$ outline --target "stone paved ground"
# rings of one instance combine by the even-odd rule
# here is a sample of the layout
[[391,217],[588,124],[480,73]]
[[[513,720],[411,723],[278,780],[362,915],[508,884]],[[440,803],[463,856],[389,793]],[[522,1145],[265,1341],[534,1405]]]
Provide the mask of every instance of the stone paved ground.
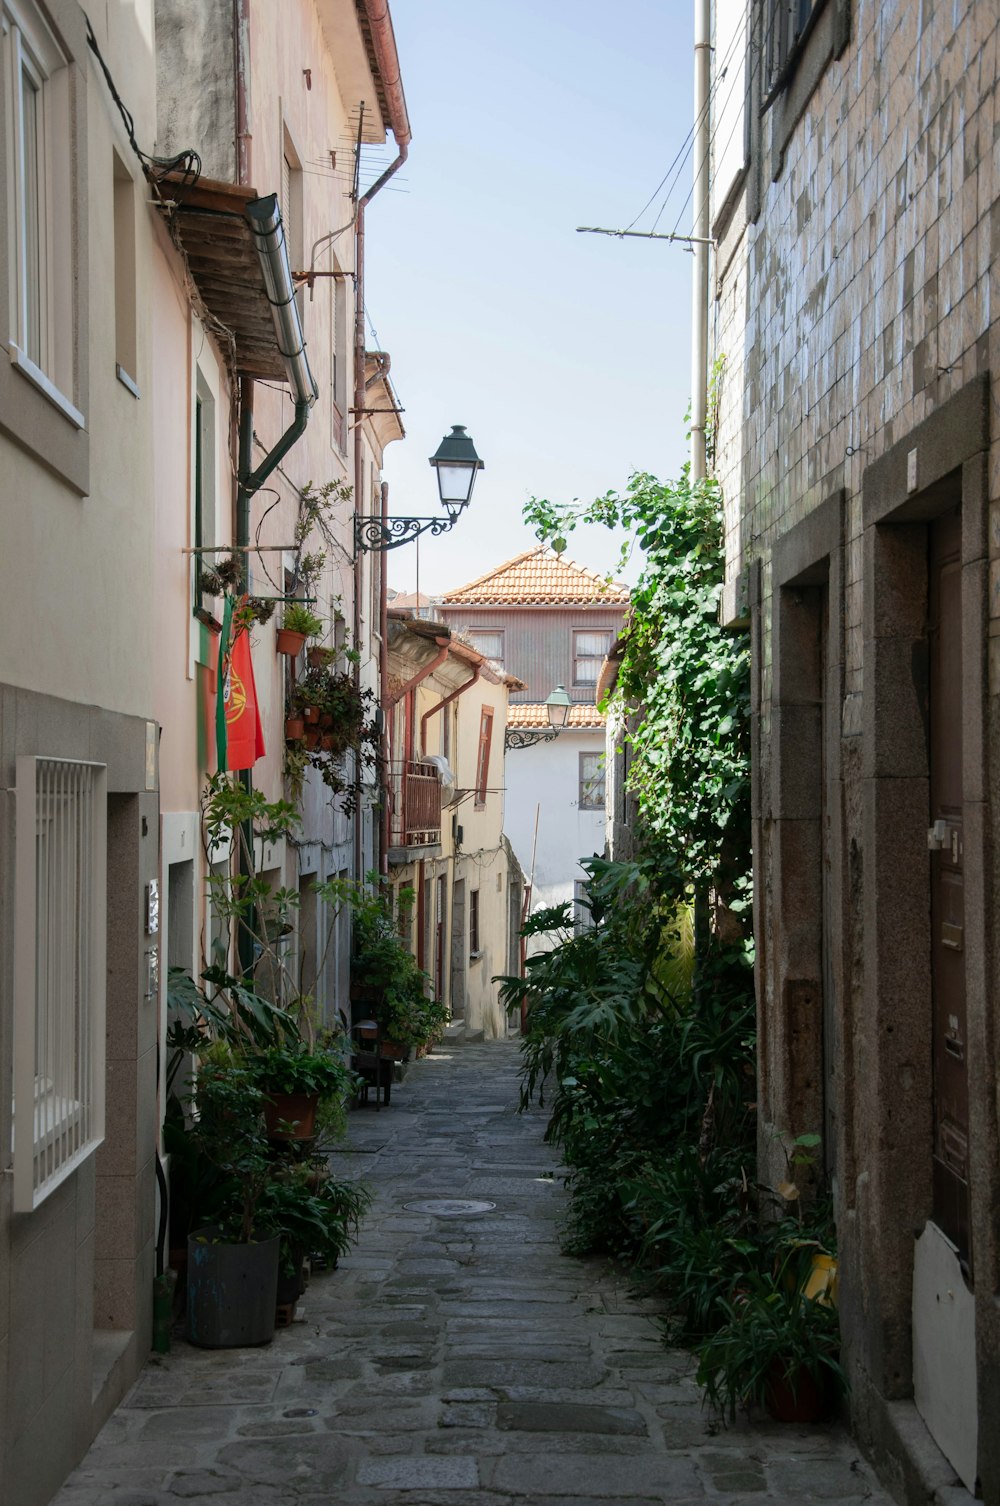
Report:
[[[539,1114],[516,1115],[518,1047],[506,1043],[448,1047],[413,1068],[386,1110],[365,1109],[351,1116],[349,1149],[336,1157],[338,1171],[367,1179],[377,1195],[355,1252],[337,1271],[314,1278],[299,1306],[299,1320],[262,1350],[199,1351],[177,1341],[170,1356],[153,1360],[56,1499],[57,1506],[176,1506],[180,1502],[230,1506],[385,1506],[648,1506],[694,1502],[723,1506],[890,1505],[850,1441],[837,1427],[793,1428],[762,1424],[718,1431],[702,1408],[687,1355],[663,1350],[650,1314],[603,1266],[560,1256],[556,1236],[564,1202]],[[407,1210],[409,1202],[439,1198],[484,1200],[497,1206],[481,1215],[446,1218]]]

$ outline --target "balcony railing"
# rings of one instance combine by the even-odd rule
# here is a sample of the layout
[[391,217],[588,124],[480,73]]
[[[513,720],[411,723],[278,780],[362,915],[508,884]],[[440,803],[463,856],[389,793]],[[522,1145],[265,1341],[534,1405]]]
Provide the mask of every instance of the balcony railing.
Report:
[[393,768],[393,804],[391,828],[391,844],[396,847],[437,845],[441,838],[441,785],[437,769],[433,764],[410,760]]

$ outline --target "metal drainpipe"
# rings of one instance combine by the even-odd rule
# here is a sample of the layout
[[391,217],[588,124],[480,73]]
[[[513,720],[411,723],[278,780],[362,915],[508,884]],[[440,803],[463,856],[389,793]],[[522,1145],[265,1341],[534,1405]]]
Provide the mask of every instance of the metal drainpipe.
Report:
[[710,0],[694,0],[694,172],[693,195],[694,220],[692,313],[691,473],[692,481],[704,479],[706,472],[707,387],[708,367],[709,219],[709,152],[710,148],[709,91],[710,59]]
[[[388,672],[388,618],[387,573],[383,559],[380,577],[379,608],[379,700],[383,721],[380,745],[381,769],[381,798],[379,854],[379,873],[386,879],[389,871],[388,854],[390,835],[390,797],[391,785],[389,708],[387,700]],[[381,484],[381,520],[384,528],[387,522],[389,506],[389,487],[387,481]]]
[[251,0],[233,0],[234,71],[235,81],[235,130],[237,183],[249,186],[252,178],[252,138],[249,125],[250,31],[249,9]]
[[[363,511],[366,504],[364,480],[363,433],[365,398],[364,280],[365,212],[367,205],[408,158],[408,133],[394,161],[357,203],[355,238],[354,423],[354,498],[355,512]],[[356,548],[354,566],[354,605],[353,616],[354,648],[361,648],[361,600],[363,576],[363,551]],[[355,862],[355,879],[359,884],[364,880],[363,827],[360,801],[354,815]],[[356,682],[360,684],[360,664],[356,664],[354,673]],[[383,578],[385,573],[384,557],[381,562]]]
[[420,744],[422,757],[426,757],[426,725],[430,717],[437,714],[470,689],[478,682],[481,672],[481,665],[475,665],[471,678],[445,697],[421,716],[421,723]]

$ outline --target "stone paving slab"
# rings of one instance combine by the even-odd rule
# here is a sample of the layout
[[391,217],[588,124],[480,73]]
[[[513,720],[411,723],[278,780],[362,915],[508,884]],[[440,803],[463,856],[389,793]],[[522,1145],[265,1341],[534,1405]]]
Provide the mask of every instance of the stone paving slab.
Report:
[[[485,1506],[814,1506],[890,1506],[850,1439],[838,1427],[781,1427],[761,1418],[724,1428],[703,1406],[690,1355],[661,1346],[656,1301],[638,1299],[603,1264],[561,1256],[557,1237],[567,1198],[538,1113],[516,1114],[518,1054],[513,1042],[448,1047],[413,1066],[386,1110],[363,1109],[349,1116],[349,1141],[332,1156],[338,1176],[366,1180],[376,1195],[357,1246],[335,1271],[314,1275],[292,1324],[261,1350],[199,1351],[177,1337],[171,1355],[154,1358],[52,1505],[60,1506]],[[497,1204],[491,1211],[457,1218],[409,1211],[404,1205],[422,1198],[481,1199]]]

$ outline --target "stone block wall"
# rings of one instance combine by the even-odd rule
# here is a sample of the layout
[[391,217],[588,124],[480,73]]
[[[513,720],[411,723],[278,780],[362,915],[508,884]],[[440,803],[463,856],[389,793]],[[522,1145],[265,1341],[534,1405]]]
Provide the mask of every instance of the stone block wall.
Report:
[[1000,99],[996,83],[1000,14],[993,0],[825,0],[788,81],[765,110],[755,66],[760,7],[751,6],[750,155],[743,187],[718,224],[712,328],[719,378],[716,469],[724,495],[727,548],[726,614],[735,620],[749,597],[755,661],[753,723],[761,1129],[763,1164],[778,1180],[789,1135],[818,1131],[835,1191],[844,1280],[843,1329],[856,1426],[905,1497],[925,1492],[935,1448],[915,1463],[922,1430],[912,1413],[912,1239],[931,1215],[930,907],[926,839],[930,795],[927,729],[928,549],[935,520],[956,509],[961,517],[962,714],[971,1180],[979,1384],[980,1466],[984,1493],[1000,1492],[1000,1444],[993,1440],[1000,1338],[993,1294],[1000,1283],[1000,1253],[992,1211],[998,1198],[996,1003],[1000,990],[992,917],[998,872],[995,734],[1000,725],[1000,293]]

